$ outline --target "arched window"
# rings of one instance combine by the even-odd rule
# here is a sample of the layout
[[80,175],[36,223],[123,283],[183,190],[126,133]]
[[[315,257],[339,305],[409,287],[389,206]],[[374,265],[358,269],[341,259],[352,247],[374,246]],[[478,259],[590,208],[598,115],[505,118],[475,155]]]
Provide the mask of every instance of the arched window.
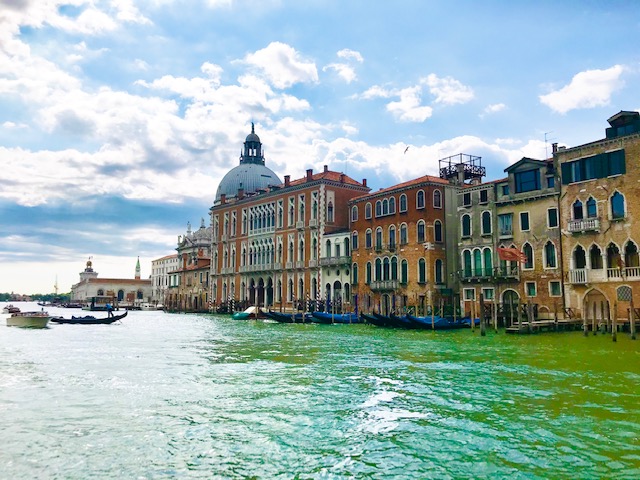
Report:
[[583,219],[583,206],[581,201],[580,200],[576,200],[573,205],[572,207],[573,215],[573,219],[575,220],[579,220]]
[[420,258],[418,262],[418,283],[422,284],[426,283],[426,262],[424,258]]
[[387,282],[390,278],[390,262],[389,258],[385,257],[383,261],[383,275],[382,279]]
[[437,259],[434,264],[434,273],[435,283],[438,284],[443,284],[443,263],[441,259]]
[[598,270],[603,268],[602,254],[601,250],[598,245],[595,244],[590,247],[589,254],[591,269],[598,269]]
[[382,216],[382,203],[379,199],[375,204],[375,216],[378,217]]
[[372,215],[372,207],[370,203],[367,203],[365,206],[365,219],[371,219]]
[[400,227],[400,244],[403,245],[408,243],[407,226],[404,222]]
[[425,241],[425,223],[423,220],[419,220],[417,224],[417,242],[420,243],[424,243]]
[[442,208],[442,201],[441,194],[440,190],[435,189],[433,193],[433,204],[434,208]]
[[357,284],[358,282],[358,267],[357,263],[353,263],[352,268],[352,284]]
[[390,197],[389,200],[389,214],[395,214],[396,212],[396,208],[395,197]]
[[407,210],[407,198],[406,194],[401,194],[399,202],[399,211],[402,212],[406,212]]
[[351,213],[351,221],[354,222],[358,220],[358,207],[353,205]]
[[371,229],[367,229],[365,235],[365,248],[372,248],[372,233]]
[[328,203],[327,214],[327,222],[331,222],[330,223],[334,222],[334,210],[333,203],[331,202]]
[[419,209],[423,209],[425,206],[425,197],[424,192],[423,190],[419,190],[416,195],[416,208]]
[[327,240],[325,244],[325,257],[327,257],[327,258],[331,257],[331,244],[330,240]]
[[486,248],[483,250],[484,262],[484,268],[485,276],[491,276],[493,271],[492,258],[492,252],[490,248]]
[[437,219],[434,223],[434,238],[435,242],[442,242],[443,240],[442,223],[438,220]]
[[377,227],[376,232],[376,238],[375,242],[376,242],[375,246],[376,250],[381,250],[383,247],[383,236],[382,227]]
[[397,256],[396,258],[395,256],[391,258],[391,280],[397,280],[398,278],[398,273]]
[[367,262],[366,267],[366,284],[370,284],[371,283],[372,271],[372,267],[371,262]]
[[545,268],[556,268],[557,265],[556,250],[554,243],[549,240],[545,245],[544,249],[545,259]]
[[464,277],[468,278],[472,276],[472,272],[471,253],[469,250],[464,250],[463,253],[463,271]]
[[382,214],[384,215],[388,215],[389,213],[389,204],[388,199],[384,199],[382,202]]
[[403,284],[407,284],[408,280],[408,261],[404,258],[401,262],[401,275],[400,282]]
[[352,233],[352,249],[354,250],[358,249],[358,233],[359,232],[355,231],[353,232]]
[[380,258],[376,258],[375,263],[375,280],[378,281],[382,280],[382,262]]
[[476,248],[473,252],[473,272],[474,276],[482,276],[483,271],[482,268],[482,254],[480,250]]
[[488,211],[484,211],[482,214],[482,234],[485,235],[491,234],[492,229],[491,220],[491,213]]
[[526,258],[526,260],[523,268],[528,269],[533,269],[534,265],[533,249],[531,245],[529,243],[525,243],[522,248],[522,252],[523,252]]
[[590,197],[587,202],[586,204],[586,208],[587,218],[596,218],[597,216],[597,207],[596,202],[593,197]]
[[582,269],[586,268],[586,255],[584,250],[582,246],[579,245],[575,248],[573,256],[574,262],[574,268],[577,269]]
[[393,225],[389,227],[389,249],[393,251],[396,247],[396,229]]
[[607,268],[611,269],[615,269],[621,267],[621,260],[619,248],[614,243],[610,243],[608,246],[606,251],[607,255]]
[[632,267],[636,267],[640,266],[639,260],[638,247],[634,242],[630,240],[627,243],[624,250],[625,257],[624,266],[628,268]]
[[465,237],[470,237],[471,235],[471,216],[467,214],[463,215],[461,220],[462,226],[462,236]]
[[611,205],[611,219],[621,219],[625,217],[625,203],[624,196],[620,192],[616,191],[611,197],[610,201]]

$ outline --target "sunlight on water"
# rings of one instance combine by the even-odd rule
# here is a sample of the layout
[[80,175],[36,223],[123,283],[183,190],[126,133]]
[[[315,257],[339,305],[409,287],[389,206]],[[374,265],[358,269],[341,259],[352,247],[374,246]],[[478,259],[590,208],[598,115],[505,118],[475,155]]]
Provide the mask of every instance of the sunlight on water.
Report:
[[[286,325],[257,321],[239,321],[207,315],[172,315],[159,312],[131,312],[121,324],[88,326],[56,325],[42,331],[0,327],[0,409],[3,444],[0,454],[0,478],[349,478],[640,478],[640,343],[621,333],[616,344],[606,335],[583,337],[579,332],[522,336],[489,333],[485,338],[470,331],[430,332],[388,330],[364,325]],[[49,313],[69,316],[78,312],[61,310]]]

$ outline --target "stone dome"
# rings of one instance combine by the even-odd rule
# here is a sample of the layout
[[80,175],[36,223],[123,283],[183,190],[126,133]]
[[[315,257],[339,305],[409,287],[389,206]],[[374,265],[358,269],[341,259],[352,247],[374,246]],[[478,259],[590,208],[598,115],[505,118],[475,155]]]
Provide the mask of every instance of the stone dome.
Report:
[[222,179],[217,190],[215,201],[219,202],[223,194],[228,198],[237,196],[239,189],[243,189],[245,194],[253,193],[261,189],[265,189],[271,185],[280,185],[282,182],[272,170],[265,166],[265,160],[262,151],[262,145],[259,137],[255,132],[254,125],[252,122],[251,127],[251,132],[245,139],[243,151],[241,152],[239,165],[231,169]]
[[238,165],[229,171],[222,179],[218,187],[215,200],[219,201],[223,193],[228,198],[235,197],[241,187],[245,194],[255,192],[260,189],[265,189],[270,185],[280,185],[282,182],[274,172],[264,165],[248,163]]

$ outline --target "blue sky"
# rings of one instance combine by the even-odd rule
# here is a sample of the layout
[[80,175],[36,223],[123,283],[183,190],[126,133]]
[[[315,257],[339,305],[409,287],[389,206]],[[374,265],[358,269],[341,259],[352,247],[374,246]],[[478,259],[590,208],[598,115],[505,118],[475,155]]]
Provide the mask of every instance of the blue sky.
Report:
[[306,168],[339,170],[378,189],[427,174],[437,174],[438,159],[459,153],[481,156],[490,180],[503,177],[503,169],[524,156],[544,159],[553,141],[570,147],[604,137],[607,118],[621,110],[639,110],[640,56],[640,7],[636,1],[460,1],[218,0],[183,1],[171,0],[0,0],[0,156],[3,180],[0,184],[0,290],[26,293],[51,292],[56,278],[61,292],[69,291],[90,255],[101,277],[132,277],[139,255],[143,278],[151,274],[151,260],[175,252],[177,237],[206,218],[221,177],[235,165],[252,120],[262,141],[268,166],[280,176],[303,177]]

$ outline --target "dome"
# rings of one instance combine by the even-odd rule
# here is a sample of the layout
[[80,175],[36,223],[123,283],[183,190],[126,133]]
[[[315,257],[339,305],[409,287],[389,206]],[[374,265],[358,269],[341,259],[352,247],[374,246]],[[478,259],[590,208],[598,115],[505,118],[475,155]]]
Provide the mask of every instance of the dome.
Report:
[[227,198],[236,197],[239,189],[244,189],[245,194],[255,192],[260,189],[264,189],[271,185],[280,185],[282,182],[274,172],[264,165],[251,163],[242,163],[229,171],[222,179],[218,187],[215,200],[219,201],[223,193]]
[[260,143],[260,139],[258,135],[252,132],[247,136],[245,141],[248,142],[255,142]]

